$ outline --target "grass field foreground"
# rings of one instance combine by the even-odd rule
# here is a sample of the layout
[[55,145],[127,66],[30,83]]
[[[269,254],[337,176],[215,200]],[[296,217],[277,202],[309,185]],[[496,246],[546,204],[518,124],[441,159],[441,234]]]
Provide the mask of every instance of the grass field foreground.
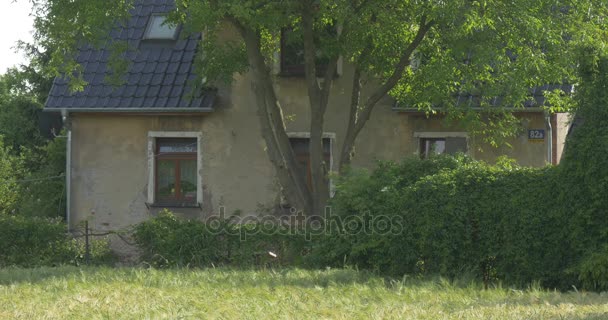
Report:
[[446,280],[423,280],[407,278],[401,281],[387,280],[367,273],[348,270],[309,271],[296,269],[251,271],[220,269],[194,270],[163,270],[128,268],[87,268],[63,267],[31,269],[0,269],[0,319],[270,319],[518,319],[608,319],[608,294],[577,292],[562,293],[531,288],[523,291],[499,287],[484,291],[478,283],[452,283]]

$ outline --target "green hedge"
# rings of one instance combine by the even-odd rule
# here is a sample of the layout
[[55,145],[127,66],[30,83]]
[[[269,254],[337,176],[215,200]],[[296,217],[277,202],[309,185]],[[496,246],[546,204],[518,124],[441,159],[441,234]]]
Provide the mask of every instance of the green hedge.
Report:
[[[454,277],[470,272],[487,281],[500,279],[509,283],[522,284],[537,280],[548,286],[559,286],[569,278],[563,267],[571,258],[565,246],[567,242],[564,236],[563,219],[559,219],[554,198],[557,170],[551,167],[540,169],[522,168],[509,164],[494,166],[461,157],[439,157],[426,161],[411,158],[401,164],[383,163],[370,176],[359,173],[342,181],[333,202],[334,220],[357,216],[369,226],[368,231],[334,232],[316,244],[313,253],[320,262],[336,266],[345,263],[394,275],[430,273]],[[378,221],[393,221],[393,230],[387,233],[382,225],[378,231]]]
[[[592,250],[581,250],[582,246],[597,247],[603,240],[594,232],[578,233],[580,217],[572,215],[562,201],[581,202],[566,196],[569,188],[564,181],[564,172],[558,167],[534,168],[519,167],[508,161],[492,165],[462,156],[443,156],[425,160],[410,157],[401,163],[382,162],[374,172],[354,171],[337,184],[337,193],[331,203],[331,213],[325,221],[325,232],[312,232],[304,229],[290,230],[279,224],[250,223],[239,225],[226,220],[196,221],[179,219],[167,212],[136,227],[135,238],[142,251],[143,260],[157,267],[184,266],[202,267],[225,265],[240,267],[266,265],[326,268],[349,265],[392,276],[415,275],[441,275],[449,277],[472,275],[487,283],[501,281],[511,285],[525,286],[538,280],[545,287],[568,289],[573,285],[591,289],[606,288],[605,274],[608,269],[606,249],[597,253]],[[596,230],[608,230],[605,221],[592,221]],[[278,254],[277,259],[269,257],[268,250]]]
[[[58,219],[50,219],[31,217],[0,215],[0,267],[14,266],[25,267],[50,266],[64,264],[84,264],[85,247],[83,241],[72,238],[66,231],[66,225]],[[114,260],[114,256],[109,249],[107,241],[101,240],[91,240],[91,257],[90,262],[94,264],[111,264]]]
[[[271,264],[276,266],[300,264],[303,251],[305,247],[305,237],[296,230],[291,230],[276,223],[256,223],[234,224],[228,219],[220,219],[203,221],[178,219],[171,212],[163,211],[155,218],[142,223],[135,227],[134,238],[142,252],[141,257],[142,261],[156,267],[197,267],[230,266],[238,267],[259,266]],[[271,251],[276,257],[270,256]]]
[[348,263],[390,274],[432,273],[453,276],[471,273],[487,281],[497,280],[524,285],[536,280],[549,287],[569,288],[573,285],[594,290],[608,290],[608,89],[608,56],[600,50],[586,48],[581,51],[580,72],[581,77],[576,97],[578,125],[568,138],[564,156],[559,166],[536,169],[518,167],[507,161],[492,166],[464,158],[436,158],[428,162],[410,158],[401,164],[383,163],[372,174],[358,173],[345,178],[338,187],[337,196],[333,202],[335,215],[342,218],[355,216],[369,224],[382,215],[403,223],[396,234],[330,233],[325,240],[318,242],[312,252],[320,262],[333,265]]

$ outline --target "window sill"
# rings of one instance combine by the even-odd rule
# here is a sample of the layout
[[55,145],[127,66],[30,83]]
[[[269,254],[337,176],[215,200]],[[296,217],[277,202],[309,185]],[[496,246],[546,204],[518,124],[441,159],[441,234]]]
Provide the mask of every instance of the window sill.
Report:
[[[276,75],[282,78],[292,78],[305,79],[305,75],[304,73],[294,72],[280,72]],[[320,80],[324,79],[325,75],[326,74],[319,74],[319,73],[315,76]],[[335,75],[334,73],[333,79],[335,79],[339,78],[339,76],[337,72]]]
[[146,202],[145,204],[148,209],[151,208],[190,208],[195,209],[197,208],[202,210],[202,206],[200,203],[194,204],[178,204],[158,203],[148,203]]

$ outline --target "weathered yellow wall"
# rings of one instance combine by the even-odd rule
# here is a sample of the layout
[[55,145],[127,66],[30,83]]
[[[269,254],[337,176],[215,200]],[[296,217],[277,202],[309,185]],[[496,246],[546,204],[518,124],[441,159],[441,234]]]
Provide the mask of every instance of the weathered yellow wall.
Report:
[[[77,113],[71,115],[72,131],[72,182],[71,209],[72,227],[87,218],[95,230],[119,230],[147,219],[157,211],[146,207],[148,176],[147,141],[149,131],[192,131],[203,132],[202,151],[203,209],[173,210],[193,219],[217,213],[220,207],[225,207],[228,214],[240,209],[246,214],[260,214],[263,208],[276,204],[278,192],[271,165],[267,158],[248,76],[237,76],[231,87],[220,89],[217,110],[213,113],[197,116],[163,116]],[[392,101],[387,98],[378,105],[367,125],[357,140],[354,166],[372,168],[376,160],[399,160],[418,152],[418,139],[413,136],[415,132],[437,131],[456,132],[462,130],[444,125],[441,119],[427,119],[423,114],[399,113],[392,110]],[[287,122],[288,132],[309,132],[306,89],[302,80],[278,78],[276,86],[285,113],[291,120]],[[336,79],[327,113],[325,132],[335,134],[332,152],[335,165],[346,128],[350,83],[347,69],[346,76]],[[484,145],[483,152],[475,149],[470,152],[474,158],[491,161],[503,154],[516,158],[521,165],[542,166],[546,161],[546,143],[528,143],[527,131],[511,142],[513,148],[494,149]],[[545,129],[542,113],[521,113],[521,117],[529,128]]]

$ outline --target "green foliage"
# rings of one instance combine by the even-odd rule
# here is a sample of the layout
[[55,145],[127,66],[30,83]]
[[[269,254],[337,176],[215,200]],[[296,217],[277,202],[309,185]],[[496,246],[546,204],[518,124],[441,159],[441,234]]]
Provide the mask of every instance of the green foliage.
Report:
[[592,253],[579,264],[573,273],[578,274],[579,279],[583,284],[587,288],[598,291],[604,291],[608,290],[608,246],[605,246],[597,252]]
[[[169,13],[170,22],[183,24],[184,33],[205,31],[202,59],[198,69],[199,75],[209,81],[232,79],[233,73],[246,71],[248,62],[244,53],[244,45],[228,22],[235,22],[260,36],[259,48],[250,48],[264,53],[269,68],[284,29],[301,27],[303,8],[313,7],[313,30],[316,34],[315,55],[325,57],[341,56],[347,62],[360,68],[370,84],[386,83],[394,75],[398,80],[389,92],[404,106],[417,108],[431,112],[441,107],[450,114],[449,119],[462,120],[470,127],[470,132],[495,144],[517,133],[516,119],[505,112],[491,112],[489,121],[470,111],[471,107],[480,107],[487,111],[497,100],[501,107],[522,107],[528,96],[529,88],[554,83],[577,83],[575,64],[576,47],[593,42],[600,43],[605,39],[606,32],[602,17],[606,16],[608,6],[605,1],[593,0],[573,1],[560,5],[552,1],[515,0],[508,3],[499,0],[479,1],[458,0],[448,1],[356,1],[334,0],[306,1],[225,0],[221,1],[177,0],[175,8]],[[50,50],[48,68],[51,74],[73,78],[73,89],[81,89],[86,83],[79,77],[81,69],[74,60],[77,47],[85,42],[95,46],[108,46],[109,29],[124,24],[134,0],[48,0],[36,2],[36,44]],[[411,56],[402,57],[417,35],[422,21],[430,26],[420,43],[414,45],[416,59]],[[474,94],[477,100],[471,104],[454,105],[453,95],[460,92]],[[551,91],[551,102],[564,104],[538,106],[565,111],[571,104],[558,98],[562,93]],[[397,72],[399,62],[417,60],[417,67]],[[327,26],[340,26],[340,32],[326,35]]]
[[21,167],[20,159],[13,155],[10,148],[4,146],[3,138],[0,134],[0,215],[7,214],[13,212],[14,210],[21,191],[20,187],[17,181],[20,175]]
[[[83,264],[85,250],[83,241],[74,239],[67,234],[65,225],[58,220],[5,215],[0,217],[0,267],[15,266],[25,267],[46,266],[64,264]],[[96,264],[107,264],[113,262],[114,257],[109,249],[107,241],[103,240],[93,240],[91,246],[91,263]]]
[[4,147],[0,141],[0,168],[0,212],[10,212],[32,216],[64,217],[65,213],[65,179],[61,177],[65,171],[65,139],[61,138],[48,141],[39,134],[38,117],[42,103],[46,98],[52,79],[40,71],[47,57],[42,53],[31,51],[35,48],[29,48],[28,54],[31,59],[30,65],[11,69],[5,74],[0,76],[0,136],[4,136]]
[[4,136],[4,140],[5,144],[12,147],[14,153],[20,152],[22,148],[31,148],[42,143],[42,139],[39,134],[38,123],[38,112],[41,107],[34,96],[22,91],[19,87],[23,81],[14,70],[4,75],[0,75],[0,135]]
[[[536,281],[546,287],[566,289],[573,285],[594,290],[606,288],[606,249],[596,252],[589,249],[598,247],[604,239],[596,231],[607,230],[606,222],[594,220],[595,226],[585,225],[588,232],[577,232],[580,216],[573,216],[562,201],[581,202],[564,196],[564,176],[559,167],[533,168],[520,167],[508,159],[501,159],[495,166],[459,155],[433,157],[427,161],[409,157],[401,163],[381,162],[373,172],[354,171],[339,181],[336,194],[331,203],[331,215],[326,216],[324,229],[307,238],[303,232],[287,236],[279,225],[263,230],[263,224],[236,225],[228,221],[183,221],[167,213],[137,226],[135,239],[143,251],[143,259],[155,266],[252,266],[267,263],[257,259],[270,250],[279,254],[278,265],[293,265],[322,268],[351,266],[393,276],[414,275],[440,275],[455,279],[469,274],[489,284],[500,281],[511,285],[524,286]],[[252,235],[243,240],[242,234]]]
[[[573,244],[572,249],[577,256],[586,256],[586,261],[582,263],[579,277],[587,284],[593,283],[600,288],[606,288],[608,277],[602,264],[605,260],[608,241],[608,199],[606,192],[608,185],[608,95],[606,88],[608,84],[608,56],[601,49],[585,48],[581,53],[579,62],[582,81],[577,91],[576,101],[578,106],[576,111],[577,125],[569,136],[560,168],[560,173],[562,184],[560,203],[560,209],[570,229],[567,235],[569,241]],[[599,269],[591,270],[594,266]]]
[[[163,211],[155,218],[137,225],[135,230],[134,237],[136,242],[142,251],[141,259],[145,262],[158,267],[180,266],[203,267],[226,265],[239,267],[271,265],[282,265],[296,263],[299,258],[304,241],[304,236],[289,235],[287,229],[276,225],[269,227],[260,223],[234,224],[230,220],[212,219],[204,222],[192,220],[179,220],[169,211]],[[270,257],[269,252],[276,254],[277,258]]]
[[[333,214],[344,221],[355,217],[361,222],[358,227],[332,232],[316,242],[312,250],[312,258],[322,265],[340,266],[344,263],[393,275],[414,274],[438,274],[450,277],[472,274],[487,282],[499,280],[520,286],[539,280],[544,286],[566,288],[577,281],[566,269],[575,257],[568,248],[566,217],[556,210],[555,189],[559,182],[556,168],[531,169],[519,167],[506,160],[495,166],[458,156],[456,157],[437,157],[427,161],[411,158],[400,164],[382,162],[372,174],[354,173],[339,184],[337,194],[332,203]],[[389,229],[385,227],[382,221],[390,223]]]
[[23,161],[30,163],[29,172],[26,174],[25,181],[21,183],[23,192],[20,197],[17,212],[22,215],[30,216],[57,217],[63,218],[65,216],[66,202],[65,174],[66,158],[66,145],[65,132],[61,132],[60,136],[50,141],[45,145],[34,150],[30,150],[22,154]]

